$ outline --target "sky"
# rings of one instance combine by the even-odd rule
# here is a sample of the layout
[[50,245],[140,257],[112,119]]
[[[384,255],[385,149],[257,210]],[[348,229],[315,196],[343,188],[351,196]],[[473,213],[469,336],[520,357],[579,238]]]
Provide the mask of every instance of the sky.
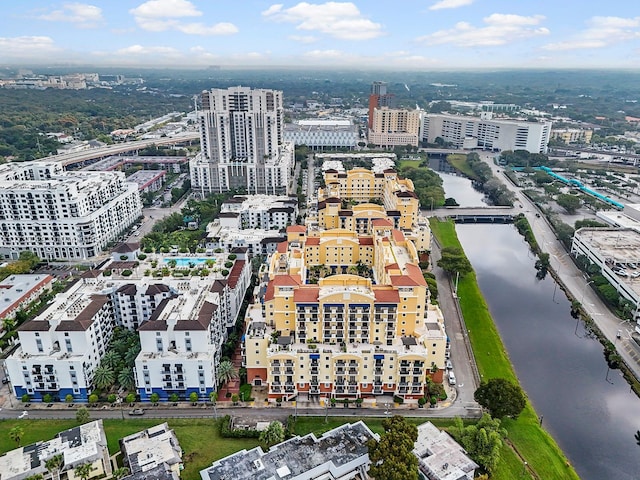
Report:
[[508,68],[638,68],[640,64],[640,10],[638,0],[368,0],[314,2],[254,0],[98,0],[83,2],[32,0],[4,0],[0,22],[0,64],[77,64],[103,66],[162,66],[203,68],[211,65],[232,66],[273,66],[428,70],[433,69]]

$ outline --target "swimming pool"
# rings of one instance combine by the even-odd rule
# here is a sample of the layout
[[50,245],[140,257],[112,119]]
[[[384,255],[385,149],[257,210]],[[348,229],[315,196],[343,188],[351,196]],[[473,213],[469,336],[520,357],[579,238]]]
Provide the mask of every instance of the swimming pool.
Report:
[[177,267],[189,267],[191,263],[198,267],[203,264],[207,261],[210,260],[215,263],[215,259],[211,258],[201,258],[179,257],[173,258],[165,258],[163,261],[164,264],[168,264],[172,261],[175,261]]

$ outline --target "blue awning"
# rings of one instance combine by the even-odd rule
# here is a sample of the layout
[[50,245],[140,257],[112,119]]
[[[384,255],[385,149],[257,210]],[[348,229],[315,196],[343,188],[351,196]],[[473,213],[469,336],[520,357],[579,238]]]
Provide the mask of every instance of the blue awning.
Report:
[[374,360],[384,359],[384,355],[374,355]]
[[310,354],[310,358],[313,359],[318,359],[320,358],[320,354]]

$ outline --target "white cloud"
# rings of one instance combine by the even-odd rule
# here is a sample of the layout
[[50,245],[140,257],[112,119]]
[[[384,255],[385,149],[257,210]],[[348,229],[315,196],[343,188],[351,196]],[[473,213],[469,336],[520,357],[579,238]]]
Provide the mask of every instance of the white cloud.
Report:
[[78,3],[64,3],[62,8],[39,16],[39,19],[48,21],[67,22],[73,23],[84,28],[94,27],[103,21],[101,8],[93,5]]
[[285,10],[281,4],[274,4],[262,13],[263,17],[274,21],[295,24],[297,30],[308,31],[316,31],[343,40],[365,40],[383,36],[382,25],[371,21],[363,16],[356,5],[350,2],[327,2],[323,4],[313,4],[302,2]]
[[493,14],[483,19],[485,26],[479,27],[474,26],[467,22],[459,22],[451,29],[437,31],[431,34],[420,37],[416,40],[426,42],[431,45],[450,44],[461,47],[496,46],[504,45],[519,40],[532,37],[546,35],[550,33],[547,28],[538,25],[546,18],[542,15],[526,16],[507,14]]
[[174,56],[179,55],[179,51],[173,47],[155,46],[144,46],[137,44],[131,46],[120,49],[115,52],[116,55],[151,55]]
[[238,29],[234,24],[223,22],[211,25],[207,25],[201,22],[193,23],[186,23],[179,20],[185,17],[198,17],[204,15],[197,9],[194,4],[187,0],[150,0],[129,11],[134,17],[137,24],[143,29],[149,31],[158,32],[170,30],[174,30],[191,35],[228,35],[237,33]]
[[129,11],[136,17],[151,18],[178,18],[185,17],[202,16],[202,14],[189,0],[150,0]]
[[338,50],[330,49],[328,50],[314,50],[306,52],[304,56],[312,58],[321,59],[325,59],[329,58],[333,59],[342,58],[347,55],[343,52]]
[[19,37],[0,37],[0,59],[5,58],[19,58],[24,59],[35,58],[40,58],[59,51],[52,38],[45,36],[21,36]]
[[588,22],[588,28],[581,32],[570,40],[543,45],[543,49],[551,51],[560,51],[586,49],[603,48],[623,41],[640,38],[640,17],[631,18],[615,17],[592,17]]
[[429,10],[434,10],[447,9],[458,8],[464,6],[471,5],[475,0],[441,0],[429,7]]
[[319,38],[312,36],[308,36],[290,35],[288,38],[293,41],[306,44],[313,43],[319,40],[317,39]]

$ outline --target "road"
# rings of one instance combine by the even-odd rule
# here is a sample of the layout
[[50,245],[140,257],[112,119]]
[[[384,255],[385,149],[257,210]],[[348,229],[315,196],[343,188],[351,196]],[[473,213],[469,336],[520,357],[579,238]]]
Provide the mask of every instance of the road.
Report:
[[[592,289],[581,271],[577,268],[562,244],[557,239],[551,227],[536,206],[504,175],[503,168],[493,163],[494,154],[482,153],[481,157],[492,169],[495,176],[501,179],[506,186],[516,195],[517,200],[523,207],[521,211],[527,218],[540,248],[551,256],[550,262],[553,269],[572,296],[582,304],[583,308],[606,337],[610,341],[615,345],[619,353],[625,362],[633,372],[636,378],[640,378],[640,347],[630,338],[634,327],[627,321],[623,321],[613,314]],[[617,339],[617,333],[620,329],[622,333],[621,338]]]

